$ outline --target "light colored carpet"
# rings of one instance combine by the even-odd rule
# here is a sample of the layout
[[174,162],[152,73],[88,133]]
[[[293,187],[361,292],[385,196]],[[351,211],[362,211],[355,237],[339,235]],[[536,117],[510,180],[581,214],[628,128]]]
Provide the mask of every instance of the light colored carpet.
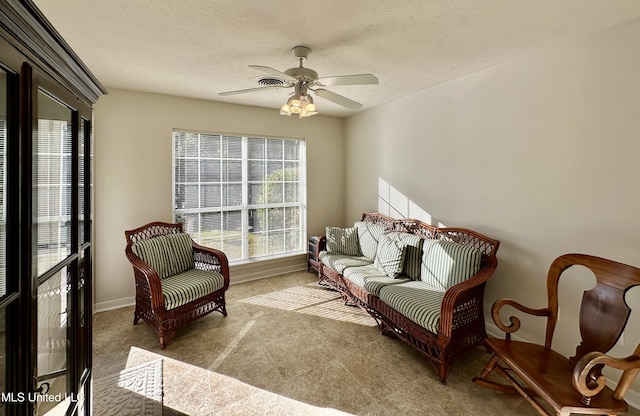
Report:
[[368,314],[357,307],[345,307],[342,298],[337,292],[328,290],[314,283],[303,286],[297,286],[241,299],[239,301],[245,303],[273,308],[327,318],[339,321],[353,323],[368,326],[376,326],[375,320]]
[[118,373],[96,380],[93,385],[94,415],[102,415],[107,416],[116,415],[132,416],[143,415],[162,416],[163,384],[163,359],[159,357],[155,359],[130,368],[125,369]]
[[[351,323],[344,318],[347,314],[362,313],[358,308],[345,306],[334,292],[318,294],[317,275],[303,271],[232,285],[226,293],[228,317],[215,312],[178,331],[164,351],[160,349],[157,335],[147,323],[132,325],[133,306],[97,313],[94,318],[93,347],[93,374],[96,379],[163,357],[163,416],[193,415],[314,414],[326,415],[349,414],[372,416],[419,415],[436,416],[495,415],[533,416],[538,414],[522,397],[499,393],[472,383],[471,379],[478,375],[490,357],[484,348],[473,348],[456,359],[450,369],[446,385],[441,384],[431,364],[419,353],[392,334],[380,335],[371,316],[362,315],[372,326]],[[258,296],[280,292],[266,306],[258,304]],[[290,309],[290,297],[309,298],[307,302]],[[627,416],[640,416],[634,408]],[[328,317],[332,308],[339,312]],[[283,305],[288,309],[278,309],[275,304]],[[319,308],[326,314],[316,313]]]

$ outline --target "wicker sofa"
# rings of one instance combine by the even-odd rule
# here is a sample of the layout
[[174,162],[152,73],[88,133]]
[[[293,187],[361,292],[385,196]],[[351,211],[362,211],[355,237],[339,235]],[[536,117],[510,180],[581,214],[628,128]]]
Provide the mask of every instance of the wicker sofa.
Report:
[[379,213],[366,213],[350,228],[326,227],[326,234],[316,239],[315,253],[319,255],[309,260],[311,266],[317,271],[320,283],[341,293],[346,303],[357,305],[370,314],[377,322],[380,332],[390,331],[422,353],[434,366],[442,383],[446,381],[448,368],[455,357],[469,348],[479,345],[486,337],[483,304],[485,283],[497,267],[496,253],[500,242],[470,230],[459,228],[438,228],[414,219],[394,219]]

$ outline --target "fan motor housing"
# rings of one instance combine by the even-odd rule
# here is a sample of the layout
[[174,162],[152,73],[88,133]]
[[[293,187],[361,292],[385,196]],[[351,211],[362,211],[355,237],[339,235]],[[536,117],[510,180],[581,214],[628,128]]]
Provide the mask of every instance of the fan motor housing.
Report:
[[297,67],[295,68],[291,68],[284,71],[285,74],[297,79],[298,81],[305,82],[312,82],[318,80],[318,73],[312,69],[301,67]]

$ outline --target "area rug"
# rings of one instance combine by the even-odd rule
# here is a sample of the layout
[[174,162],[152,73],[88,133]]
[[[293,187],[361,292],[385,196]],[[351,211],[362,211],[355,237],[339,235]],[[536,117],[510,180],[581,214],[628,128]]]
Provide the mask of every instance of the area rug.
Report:
[[93,385],[93,414],[106,416],[117,415],[133,416],[142,415],[162,416],[163,388],[163,359],[156,359],[136,366],[125,369],[119,373],[104,377],[95,381]]
[[[162,359],[164,383],[164,415],[217,416],[354,416],[333,408],[320,407],[302,402],[252,386],[234,378],[187,363],[135,347],[131,347],[127,362],[127,366],[134,366],[146,361]],[[116,410],[112,415],[120,415]]]
[[328,290],[320,286],[316,282],[305,286],[298,286],[254,296],[240,300],[240,302],[251,304],[322,317],[340,321],[369,326],[376,326],[375,320],[369,315],[359,308],[345,305],[340,295],[336,292]]

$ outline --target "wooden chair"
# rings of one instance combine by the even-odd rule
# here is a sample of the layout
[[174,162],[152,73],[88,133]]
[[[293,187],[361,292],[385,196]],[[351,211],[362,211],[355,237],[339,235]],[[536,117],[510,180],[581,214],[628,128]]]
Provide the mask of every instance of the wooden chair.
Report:
[[[623,398],[640,370],[640,344],[631,356],[624,358],[614,358],[606,354],[615,345],[624,330],[631,311],[624,300],[625,293],[631,288],[640,284],[640,269],[606,259],[580,254],[567,254],[556,259],[550,267],[547,280],[548,307],[540,309],[531,309],[509,299],[501,299],[495,302],[492,308],[492,317],[496,324],[506,335],[505,339],[488,338],[484,343],[493,354],[480,376],[472,379],[477,384],[507,393],[520,394],[542,415],[550,415],[549,407],[558,415],[564,416],[572,413],[613,415],[627,413],[628,407]],[[573,357],[567,359],[551,349],[554,332],[558,316],[558,281],[563,272],[573,265],[581,265],[591,270],[597,279],[595,286],[583,294],[579,322],[581,340]],[[513,316],[509,318],[510,325],[505,325],[500,319],[499,314],[502,306],[510,306],[522,312],[547,319],[545,343],[541,345],[511,340],[511,335],[520,328],[520,320]],[[605,385],[605,376],[600,372],[606,366],[623,371],[614,390]],[[510,382],[509,386],[488,379],[491,372],[496,369]]]
[[158,335],[161,347],[164,349],[172,335],[179,329],[193,321],[214,311],[219,311],[226,317],[225,291],[229,288],[229,269],[227,257],[223,252],[196,244],[182,229],[182,224],[152,222],[136,229],[125,231],[126,244],[125,253],[134,270],[136,301],[133,324],[137,324],[141,318],[150,324]]

